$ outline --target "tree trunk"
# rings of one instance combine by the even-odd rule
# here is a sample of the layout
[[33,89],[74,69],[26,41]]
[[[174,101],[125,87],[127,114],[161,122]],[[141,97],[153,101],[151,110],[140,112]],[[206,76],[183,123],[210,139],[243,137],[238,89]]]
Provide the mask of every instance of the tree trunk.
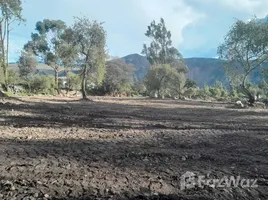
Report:
[[10,26],[8,20],[7,21],[7,38],[6,47],[7,45],[6,52],[6,58],[7,68],[9,65],[9,48],[10,34]]
[[249,104],[250,106],[254,106],[253,105],[255,102],[255,98],[246,87],[245,85],[247,78],[247,76],[245,76],[243,81],[241,85],[241,88],[243,92],[247,95]]
[[2,68],[3,68],[4,80],[4,85],[5,85],[3,89],[6,91],[8,91],[8,74],[6,64],[4,60],[6,59],[3,59]]
[[[3,88],[6,92],[8,89],[8,80],[7,82],[8,77],[7,72],[6,61],[5,42],[3,37],[1,35],[1,55],[2,53],[1,58],[1,66],[3,71],[4,77],[4,88]],[[0,24],[0,31],[2,35],[2,29]]]
[[86,89],[86,76],[87,68],[85,65],[83,71],[82,75],[81,90],[82,94],[82,98],[83,100],[87,100]]
[[58,75],[59,71],[58,68],[55,68],[55,85],[58,95],[59,93],[59,82]]
[[3,24],[3,20],[0,24],[0,28],[1,42],[1,66],[3,70],[4,78],[4,85],[3,89],[6,91],[8,91],[8,75],[7,71],[6,56],[5,42],[5,38],[7,30],[7,25],[5,20],[4,25]]
[[253,105],[255,102],[255,98],[250,92],[244,85],[242,85],[242,89],[247,96],[248,97],[248,101],[250,106],[254,106]]
[[28,81],[28,89],[30,92],[31,94],[32,92],[31,85],[31,81],[29,79]]

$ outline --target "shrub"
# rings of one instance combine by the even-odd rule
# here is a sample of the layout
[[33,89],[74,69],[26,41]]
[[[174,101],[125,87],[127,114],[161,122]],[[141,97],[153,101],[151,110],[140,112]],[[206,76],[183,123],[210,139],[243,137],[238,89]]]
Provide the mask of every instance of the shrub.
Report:
[[56,91],[55,90],[55,81],[53,76],[49,75],[47,76],[35,76],[31,83],[31,92],[35,93],[36,94],[46,94],[55,95]]
[[79,75],[77,75],[71,72],[68,72],[67,75],[67,86],[68,90],[79,90],[80,88],[81,83],[81,79],[80,79]]

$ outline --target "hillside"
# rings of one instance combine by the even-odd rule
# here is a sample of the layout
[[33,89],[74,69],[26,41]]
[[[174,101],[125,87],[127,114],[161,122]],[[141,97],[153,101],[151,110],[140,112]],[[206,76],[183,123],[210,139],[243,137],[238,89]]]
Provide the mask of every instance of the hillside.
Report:
[[185,58],[185,63],[188,67],[189,72],[188,72],[187,76],[191,79],[196,81],[199,86],[203,86],[204,84],[213,85],[217,80],[226,83],[226,80],[224,71],[223,67],[223,63],[221,60],[212,58],[187,58],[186,60]]
[[[185,62],[188,67],[189,72],[188,72],[187,76],[191,79],[195,80],[198,84],[199,86],[203,86],[205,84],[212,85],[214,84],[216,80],[218,80],[225,83],[226,81],[223,68],[223,63],[219,59],[207,58],[187,58],[186,57]],[[125,62],[129,64],[133,64],[136,70],[136,76],[138,80],[142,80],[145,75],[150,67],[150,64],[146,58],[146,57],[142,56],[138,54],[132,54],[122,58],[126,61]]]
[[[222,67],[222,63],[219,59],[205,58],[188,58],[184,60],[188,67],[189,71],[187,75],[189,78],[195,80],[199,86],[203,86],[204,84],[213,85],[217,79],[225,83],[225,79],[224,72]],[[122,58],[127,64],[132,64],[135,69],[135,75],[138,80],[143,80],[148,71],[150,67],[150,63],[148,61],[145,57],[138,54],[132,54],[126,56]],[[37,67],[39,75],[54,75],[53,69],[43,63],[39,63]],[[10,66],[12,70],[18,71],[17,64],[11,62]],[[59,74],[59,76],[64,76],[64,71],[62,70]]]
[[[185,58],[185,62],[188,67],[187,77],[191,79],[196,81],[201,88],[204,84],[212,85],[218,80],[226,84],[227,83],[223,67],[223,63],[221,60],[213,58]],[[150,68],[150,64],[146,58],[146,57],[142,56],[138,54],[132,54],[126,56],[122,58],[127,64],[132,64],[135,69],[135,75],[138,80],[142,80],[145,76]],[[40,63],[37,68],[38,68],[38,74],[43,75],[54,75],[53,69],[44,64]],[[253,82],[260,82],[260,77],[260,71],[258,70],[253,73],[252,77]],[[10,64],[10,66],[13,70],[18,71],[17,64]],[[59,76],[65,76],[63,69],[59,74]],[[77,69],[73,72],[78,73]],[[268,62],[267,65],[268,68]]]
[[[53,75],[54,77],[54,70],[50,67],[47,65],[43,63],[38,63],[37,68],[37,74],[40,75]],[[9,65],[11,69],[17,72],[19,71],[18,66],[16,63],[10,63]],[[65,74],[64,70],[61,70],[59,73],[59,77],[65,76]],[[76,69],[72,71],[77,74],[78,72],[78,70]]]
[[146,75],[150,67],[150,64],[149,61],[146,59],[147,58],[138,54],[130,54],[132,55],[128,55],[122,58],[127,64],[132,64],[136,70],[135,71],[136,78],[139,80],[143,80],[143,79]]

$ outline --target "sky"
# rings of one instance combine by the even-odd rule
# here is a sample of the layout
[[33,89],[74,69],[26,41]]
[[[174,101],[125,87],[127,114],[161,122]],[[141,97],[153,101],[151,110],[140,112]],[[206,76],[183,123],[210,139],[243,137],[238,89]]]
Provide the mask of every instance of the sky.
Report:
[[185,58],[194,57],[217,57],[217,48],[223,41],[224,37],[236,19],[247,20],[254,16],[262,18],[268,15],[268,0],[23,0],[23,17],[27,20],[25,24],[19,26],[15,26],[11,34],[10,51],[10,61],[15,62],[18,58],[23,45],[29,40],[32,32],[35,32],[35,23],[44,19],[59,19],[65,21],[68,26],[72,25],[74,21],[73,16],[86,16],[90,19],[105,23],[103,25],[107,33],[107,47],[108,53],[112,56],[121,57],[135,53],[141,53],[143,44],[151,41],[144,35],[148,26],[152,20],[159,22],[162,16],[165,20],[167,28],[171,31],[172,36],[173,46],[177,48]]

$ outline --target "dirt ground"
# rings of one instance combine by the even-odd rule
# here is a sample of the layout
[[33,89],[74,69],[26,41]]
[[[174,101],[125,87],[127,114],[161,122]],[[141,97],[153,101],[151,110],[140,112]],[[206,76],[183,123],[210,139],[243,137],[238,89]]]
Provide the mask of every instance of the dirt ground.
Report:
[[[25,98],[0,98],[0,199],[30,199],[56,199],[60,200],[91,199],[153,199],[204,200],[252,199],[268,200],[268,110],[256,109],[232,109],[228,103],[217,103],[192,101],[162,100],[94,97],[94,101],[82,101],[65,98],[23,97]],[[206,185],[202,188],[197,186],[183,190],[181,186],[181,176],[187,172],[193,172],[197,176],[202,175],[208,178],[220,179],[225,176],[240,176],[246,179],[257,179],[258,187],[218,187],[211,185]]]

